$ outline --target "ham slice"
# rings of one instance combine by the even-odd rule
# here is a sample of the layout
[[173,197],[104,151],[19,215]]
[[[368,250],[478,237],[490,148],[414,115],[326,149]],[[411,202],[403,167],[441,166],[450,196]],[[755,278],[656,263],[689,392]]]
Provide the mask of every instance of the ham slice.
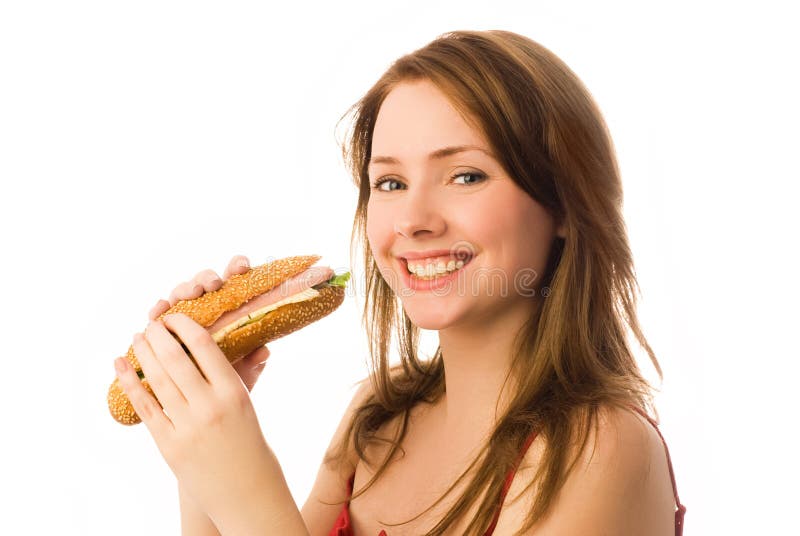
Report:
[[314,286],[329,280],[334,274],[333,268],[314,266],[295,276],[285,281],[276,287],[256,297],[245,303],[237,309],[223,313],[214,323],[205,329],[212,335],[221,329],[231,324],[253,312],[286,299]]

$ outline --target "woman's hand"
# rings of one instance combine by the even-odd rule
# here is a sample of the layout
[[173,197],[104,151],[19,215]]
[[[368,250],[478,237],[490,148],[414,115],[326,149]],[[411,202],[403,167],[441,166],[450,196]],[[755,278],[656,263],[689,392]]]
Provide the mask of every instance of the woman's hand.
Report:
[[[143,333],[134,335],[133,347],[144,374],[158,400],[146,391],[135,372],[124,357],[116,360],[117,372],[122,388],[154,439],[162,455],[180,483],[215,522],[236,519],[249,502],[271,485],[277,463],[264,438],[247,390],[226,357],[203,327],[186,315],[178,313],[151,322]],[[196,362],[196,367],[181,345],[182,341]]]
[[[193,299],[199,297],[206,292],[216,291],[233,275],[247,272],[250,268],[248,257],[241,255],[236,255],[230,260],[222,278],[215,272],[209,269],[199,272],[194,278],[175,287],[171,292],[168,300],[160,299],[147,315],[152,322],[179,301]],[[240,376],[248,391],[252,391],[254,386],[265,366],[270,353],[266,346],[262,346],[236,362],[233,367]]]

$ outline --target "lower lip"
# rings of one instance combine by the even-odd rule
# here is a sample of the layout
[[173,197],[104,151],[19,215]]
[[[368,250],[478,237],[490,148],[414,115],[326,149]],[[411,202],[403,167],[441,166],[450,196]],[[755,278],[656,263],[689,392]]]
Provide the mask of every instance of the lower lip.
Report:
[[459,275],[463,273],[465,269],[472,261],[473,257],[460,269],[454,271],[431,279],[421,279],[413,275],[408,271],[406,261],[402,259],[399,260],[400,264],[400,270],[406,287],[410,288],[416,291],[428,291],[440,289],[455,281]]

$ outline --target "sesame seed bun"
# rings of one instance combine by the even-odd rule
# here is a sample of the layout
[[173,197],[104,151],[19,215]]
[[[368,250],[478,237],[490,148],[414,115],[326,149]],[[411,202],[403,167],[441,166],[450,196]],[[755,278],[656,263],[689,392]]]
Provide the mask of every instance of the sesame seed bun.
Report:
[[[245,273],[231,276],[220,289],[191,300],[180,301],[162,314],[159,318],[175,313],[184,313],[204,327],[211,326],[223,313],[236,310],[248,301],[265,293],[288,279],[305,271],[322,257],[316,255],[288,257],[257,266]],[[344,299],[345,287],[341,286],[324,285],[318,289],[319,295],[311,299],[280,306],[259,319],[227,333],[217,344],[232,365],[259,347],[304,327],[328,315],[340,306]],[[141,422],[116,377],[109,388],[107,398],[109,410],[113,418],[122,424],[131,425]],[[131,345],[128,349],[126,358],[141,376],[141,368]],[[156,398],[146,378],[141,383],[151,395]]]

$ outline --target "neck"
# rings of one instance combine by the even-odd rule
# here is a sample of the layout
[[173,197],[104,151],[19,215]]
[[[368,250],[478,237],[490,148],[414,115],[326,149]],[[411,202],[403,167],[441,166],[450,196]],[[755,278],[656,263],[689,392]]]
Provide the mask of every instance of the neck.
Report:
[[533,309],[530,302],[521,302],[517,307],[505,309],[505,314],[482,318],[471,324],[455,326],[439,331],[439,341],[444,363],[446,392],[440,404],[440,422],[442,431],[449,437],[460,437],[477,441],[487,436],[506,411],[515,387],[515,376],[511,374],[506,382],[506,376],[510,370],[514,339],[531,314],[535,314],[538,302]]

